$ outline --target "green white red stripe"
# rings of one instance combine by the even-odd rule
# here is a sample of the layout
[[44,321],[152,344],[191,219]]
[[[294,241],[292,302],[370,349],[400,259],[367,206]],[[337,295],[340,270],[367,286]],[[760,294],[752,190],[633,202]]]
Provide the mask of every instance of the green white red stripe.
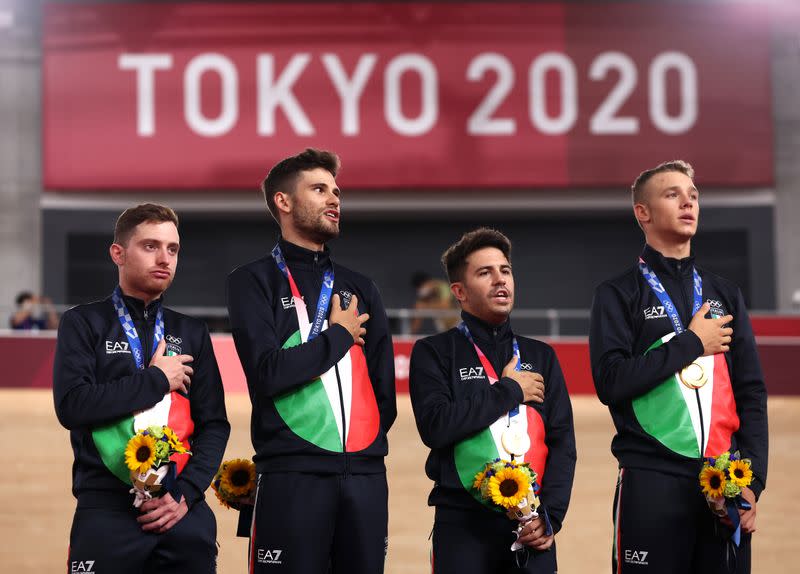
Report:
[[[360,346],[353,345],[348,352],[334,367],[308,383],[275,399],[276,410],[293,433],[322,449],[335,452],[355,452],[366,448],[377,438],[379,427],[379,413],[364,354]],[[300,329],[291,335],[283,345],[284,349],[299,345],[307,341],[311,329],[304,301],[295,294],[294,301]],[[341,402],[339,396],[339,382],[341,382]],[[326,320],[322,329],[327,329],[328,325]]]
[[[488,505],[480,496],[479,492],[472,487],[476,475],[483,469],[485,464],[497,458],[510,460],[511,456],[502,445],[502,434],[508,428],[509,416],[504,414],[487,428],[456,444],[454,448],[454,461],[459,478],[464,488],[479,501]],[[537,474],[538,483],[543,484],[548,448],[545,442],[545,429],[543,420],[536,410],[524,404],[519,404],[519,413],[515,418],[515,425],[529,437],[531,446],[523,458]],[[479,359],[483,366],[490,384],[495,384],[498,380],[495,370],[483,353],[477,352]]]
[[[657,387],[646,394],[633,400],[633,409],[636,417],[643,430],[673,452],[687,457],[716,456],[730,448],[732,434],[739,428],[739,420],[733,395],[727,364],[723,353],[697,359],[709,375],[709,381],[699,389],[691,389],[682,384],[677,373],[668,378]],[[669,333],[649,347],[648,352],[668,342],[676,333]]]
[[[151,426],[170,426],[177,436],[188,448],[194,429],[189,400],[176,392],[169,392],[161,401],[151,408],[120,419],[113,423],[92,430],[93,441],[106,467],[124,483],[130,484],[130,471],[125,463],[125,449],[129,440],[139,431]],[[178,474],[182,471],[190,455],[186,454],[175,454],[170,459],[176,463]]]

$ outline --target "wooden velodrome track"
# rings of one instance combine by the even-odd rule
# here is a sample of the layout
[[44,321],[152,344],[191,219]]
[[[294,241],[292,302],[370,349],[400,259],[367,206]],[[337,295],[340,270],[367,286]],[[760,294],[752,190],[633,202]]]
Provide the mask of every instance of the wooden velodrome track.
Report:
[[[30,574],[65,572],[69,530],[75,502],[70,492],[71,451],[67,432],[55,421],[50,390],[0,389],[0,426],[4,456],[2,488],[0,492],[0,569],[3,573]],[[557,536],[560,573],[610,573],[611,506],[617,468],[609,450],[612,429],[607,410],[592,396],[573,397],[579,458],[571,506],[562,532]],[[800,497],[792,486],[800,475],[800,460],[795,451],[800,433],[800,397],[776,397],[769,400],[771,450],[769,484],[758,507],[758,531],[754,539],[753,574],[797,572],[796,552],[800,551],[800,538],[794,530],[800,511]],[[425,504],[430,485],[422,470],[426,452],[417,435],[407,394],[398,396],[398,419],[390,434],[390,454],[388,464],[390,492],[390,535],[387,574],[427,573],[432,512]],[[218,517],[220,551],[218,565],[221,574],[246,572],[246,540],[234,538],[236,513],[222,509],[209,491],[209,502]],[[232,431],[225,458],[250,456],[251,448],[248,434],[250,405],[245,393],[229,393],[226,399]]]

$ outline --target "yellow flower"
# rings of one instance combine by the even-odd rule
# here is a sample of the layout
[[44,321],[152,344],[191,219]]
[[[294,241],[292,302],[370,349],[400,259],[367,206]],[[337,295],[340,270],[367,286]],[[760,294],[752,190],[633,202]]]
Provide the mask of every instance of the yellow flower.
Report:
[[745,487],[751,485],[753,473],[749,464],[741,460],[731,461],[728,471],[729,476],[732,483],[739,487]]
[[515,508],[521,500],[526,497],[530,484],[528,477],[524,472],[517,468],[503,468],[490,478],[488,491],[491,498],[494,503],[506,509]]
[[125,450],[125,460],[126,464],[131,471],[135,471],[139,473],[147,472],[152,466],[156,458],[156,446],[155,439],[149,435],[137,434],[130,439]]
[[187,452],[187,450],[182,442],[174,431],[168,426],[164,426],[164,435],[168,440],[170,446],[176,453],[183,454]]
[[724,471],[718,469],[713,467],[704,467],[700,474],[700,484],[705,495],[715,498],[723,497],[726,482]]
[[473,489],[480,489],[482,483],[485,478],[486,472],[486,471],[485,467],[482,471],[476,474],[472,486]]
[[244,459],[234,459],[223,464],[220,483],[220,489],[233,497],[246,496],[254,489],[256,475],[255,466],[250,460]]
[[230,509],[230,505],[224,496],[220,491],[219,484],[219,475],[217,475],[214,480],[211,484],[211,486],[217,498],[223,507]]

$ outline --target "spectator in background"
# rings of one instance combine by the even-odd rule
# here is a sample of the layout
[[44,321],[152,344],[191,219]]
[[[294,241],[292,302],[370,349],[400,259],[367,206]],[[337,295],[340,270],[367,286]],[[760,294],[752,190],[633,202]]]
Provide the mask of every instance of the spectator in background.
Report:
[[[435,278],[425,272],[419,271],[412,276],[411,282],[416,292],[415,310],[454,310],[452,316],[444,317],[436,317],[432,319],[437,332],[445,331],[459,324],[459,317],[456,311],[456,301],[447,282],[441,279]],[[412,320],[410,330],[411,334],[419,334],[423,329],[425,317],[416,317]]]
[[10,327],[15,330],[37,330],[56,329],[58,326],[58,316],[53,305],[51,300],[47,297],[34,295],[32,292],[25,291],[18,294],[15,300],[16,306],[16,310],[10,319]]

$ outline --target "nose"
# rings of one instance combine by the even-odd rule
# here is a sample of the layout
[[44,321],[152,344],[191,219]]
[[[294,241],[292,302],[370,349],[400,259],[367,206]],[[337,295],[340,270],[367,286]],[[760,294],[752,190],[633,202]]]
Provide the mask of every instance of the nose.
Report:
[[329,206],[338,208],[339,207],[341,202],[339,196],[338,196],[332,192],[329,194],[329,198],[327,203]]
[[157,264],[163,266],[168,266],[171,258],[171,255],[168,248],[164,248],[158,249],[157,254]]

